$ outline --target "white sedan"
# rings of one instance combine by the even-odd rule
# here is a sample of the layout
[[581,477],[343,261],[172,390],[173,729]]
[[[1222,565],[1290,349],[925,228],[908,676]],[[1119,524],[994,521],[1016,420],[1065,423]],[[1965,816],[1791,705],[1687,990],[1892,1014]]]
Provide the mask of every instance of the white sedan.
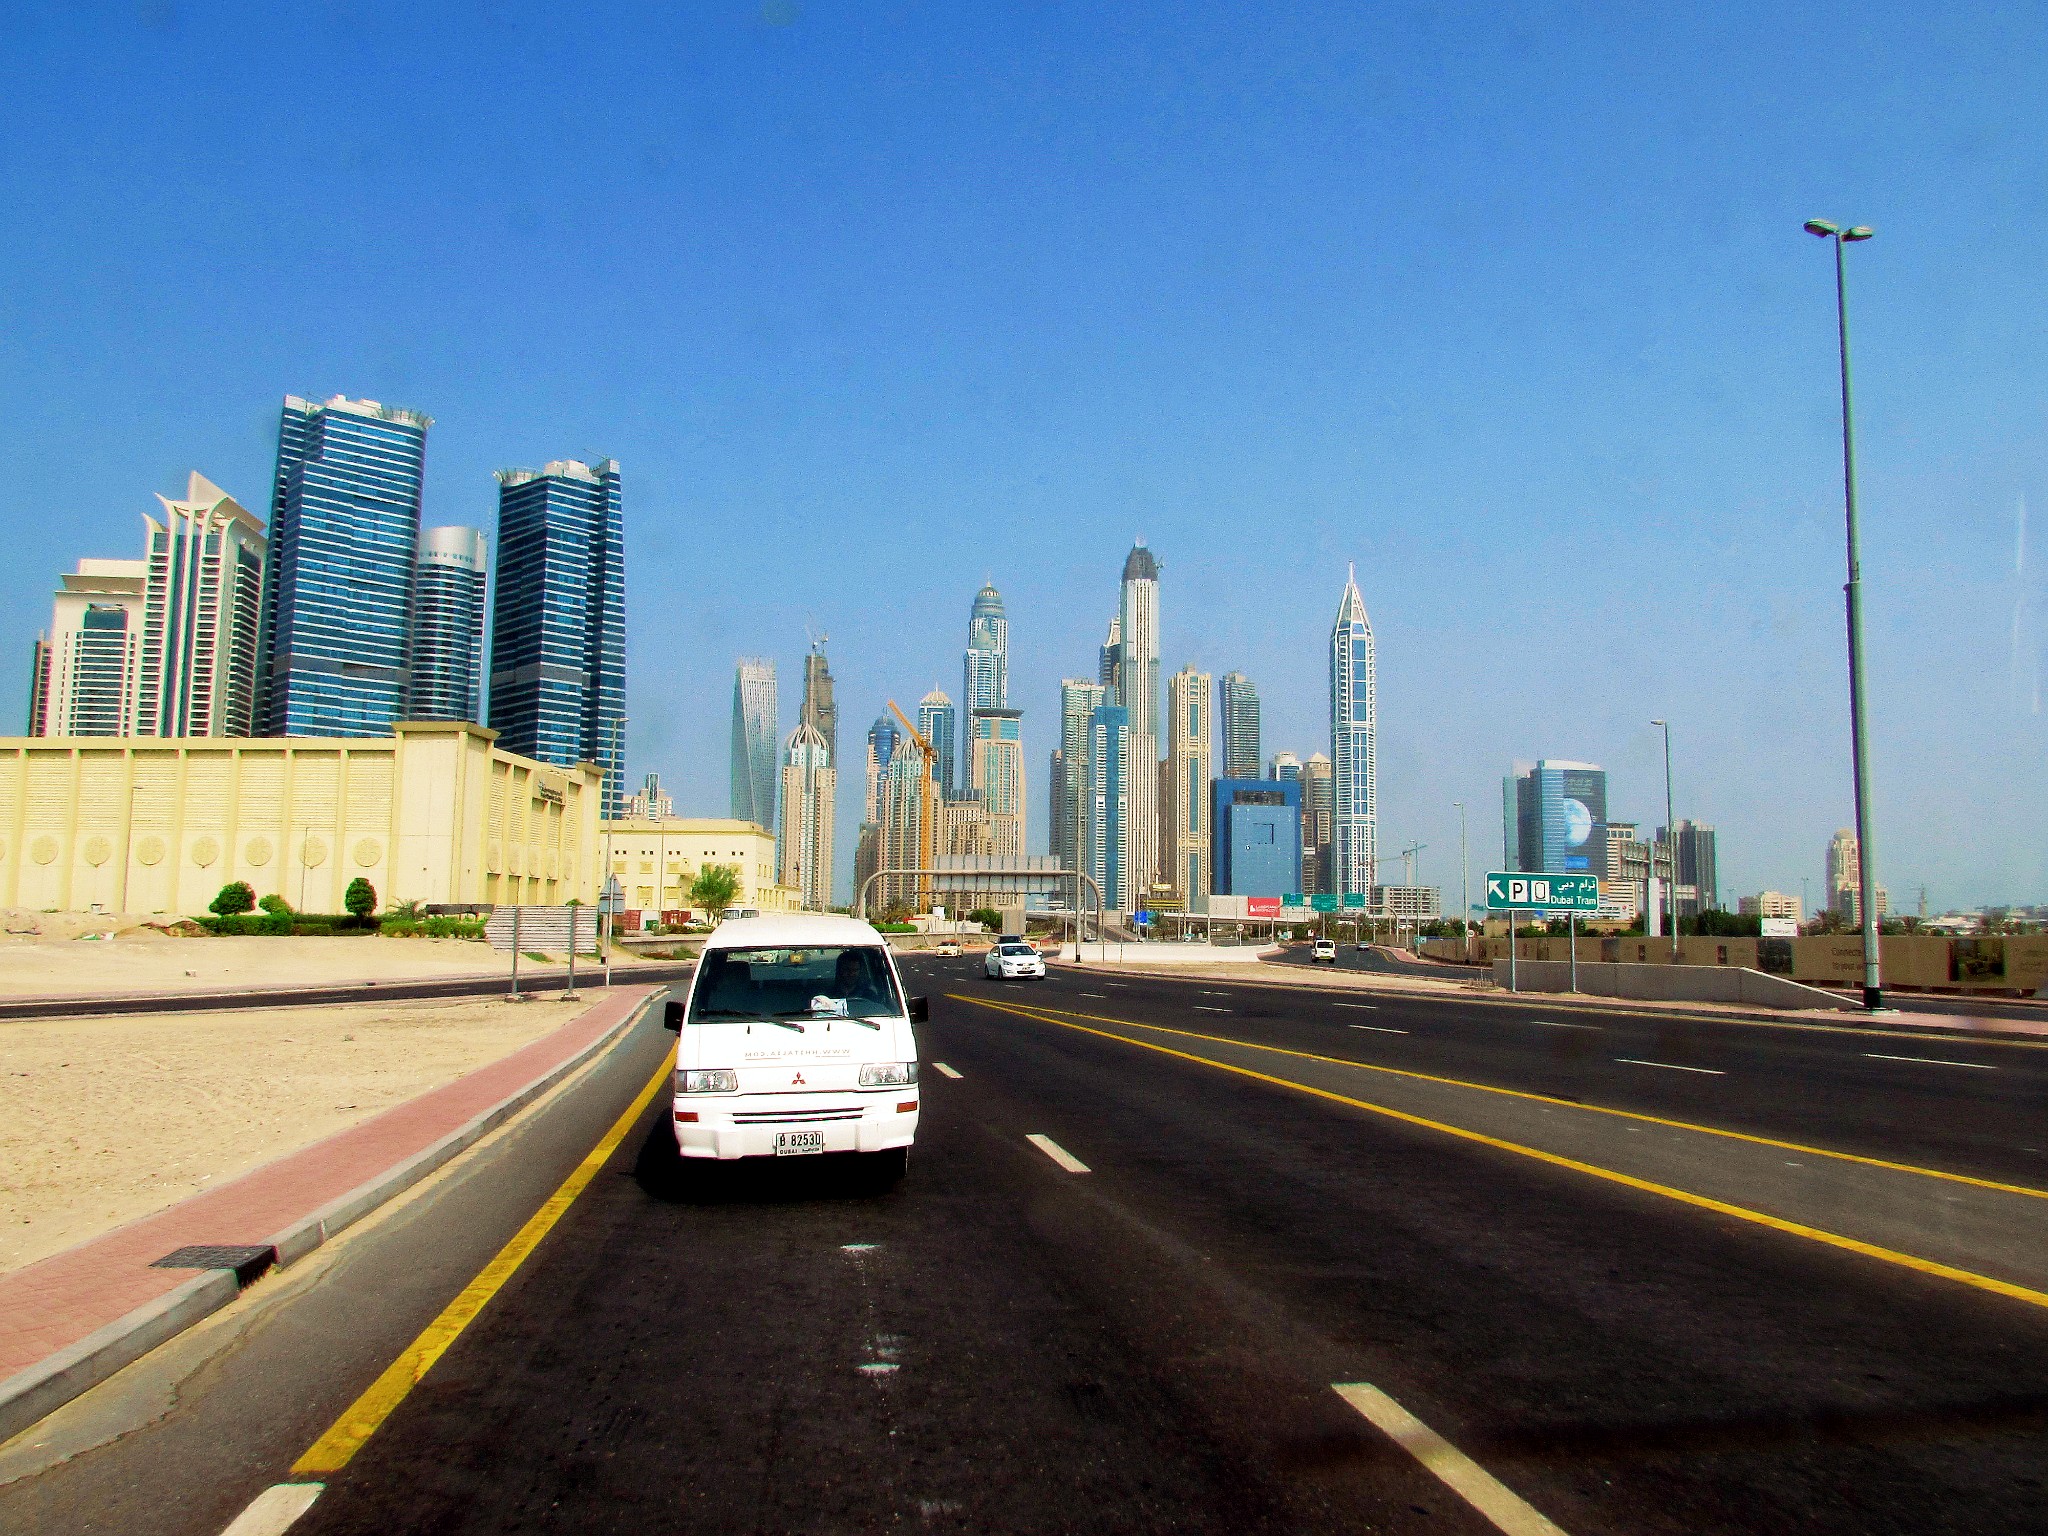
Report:
[[986,975],[991,979],[1009,979],[1017,977],[1044,977],[1046,973],[1044,961],[1037,951],[1029,945],[1021,942],[1003,942],[992,947],[988,953],[985,966]]

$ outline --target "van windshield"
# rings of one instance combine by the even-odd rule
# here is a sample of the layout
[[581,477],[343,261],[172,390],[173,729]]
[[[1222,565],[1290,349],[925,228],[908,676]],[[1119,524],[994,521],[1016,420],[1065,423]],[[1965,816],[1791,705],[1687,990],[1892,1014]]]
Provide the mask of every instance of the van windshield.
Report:
[[779,947],[713,949],[703,957],[692,997],[689,1023],[763,1019],[778,1020],[849,1018],[857,1020],[903,1016],[905,1009],[884,952],[877,946]]

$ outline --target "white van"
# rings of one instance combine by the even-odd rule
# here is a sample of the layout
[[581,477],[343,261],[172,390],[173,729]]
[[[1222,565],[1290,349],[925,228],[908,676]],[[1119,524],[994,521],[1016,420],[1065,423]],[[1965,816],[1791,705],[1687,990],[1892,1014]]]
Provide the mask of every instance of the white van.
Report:
[[912,1025],[928,1018],[927,999],[906,997],[888,945],[869,923],[842,916],[791,913],[724,922],[707,941],[685,1001],[666,1004],[665,1023],[680,1034],[673,1085],[673,1128],[683,1157],[728,1159],[846,1152],[868,1154],[884,1177],[901,1175],[917,1129],[919,1105],[917,1047]]

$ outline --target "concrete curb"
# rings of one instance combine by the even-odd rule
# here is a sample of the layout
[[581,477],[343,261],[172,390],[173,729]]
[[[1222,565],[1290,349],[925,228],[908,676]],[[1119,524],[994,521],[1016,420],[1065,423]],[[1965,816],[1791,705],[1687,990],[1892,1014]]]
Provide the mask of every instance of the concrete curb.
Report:
[[[6,1441],[240,1296],[241,1288],[234,1271],[213,1270],[200,1275],[0,1383],[0,1442]],[[274,1268],[286,1268],[441,1168],[580,1068],[616,1046],[648,1012],[660,994],[653,992],[603,1035],[447,1135],[273,1236]]]

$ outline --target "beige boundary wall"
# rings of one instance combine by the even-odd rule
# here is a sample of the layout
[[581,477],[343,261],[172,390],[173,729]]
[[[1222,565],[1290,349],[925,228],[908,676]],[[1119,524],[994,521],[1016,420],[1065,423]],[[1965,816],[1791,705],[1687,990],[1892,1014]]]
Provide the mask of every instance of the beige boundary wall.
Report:
[[[2048,934],[1957,939],[1928,935],[1893,935],[1880,937],[1881,974],[1886,985],[1915,989],[2002,992],[2038,992],[2048,985]],[[1851,934],[1792,938],[1790,979],[1808,985],[1860,987],[1863,975],[1861,937]],[[1749,938],[1682,937],[1677,964],[1766,969],[1760,940]],[[1673,964],[1669,938],[1617,937],[1578,939],[1579,963]],[[1572,956],[1572,941],[1564,938],[1525,938],[1514,941],[1518,961],[1566,961]],[[1470,949],[1474,963],[1490,964],[1507,957],[1506,938],[1474,938]],[[1464,957],[1464,945],[1458,939],[1425,939],[1421,951],[1430,958],[1457,961]]]
[[336,912],[351,879],[367,876],[384,902],[547,903],[595,900],[601,774],[592,763],[562,769],[498,750],[495,731],[464,722],[399,723],[390,738],[0,738],[0,905],[29,909],[202,914],[224,883],[245,879],[260,895],[280,894],[298,910]]

